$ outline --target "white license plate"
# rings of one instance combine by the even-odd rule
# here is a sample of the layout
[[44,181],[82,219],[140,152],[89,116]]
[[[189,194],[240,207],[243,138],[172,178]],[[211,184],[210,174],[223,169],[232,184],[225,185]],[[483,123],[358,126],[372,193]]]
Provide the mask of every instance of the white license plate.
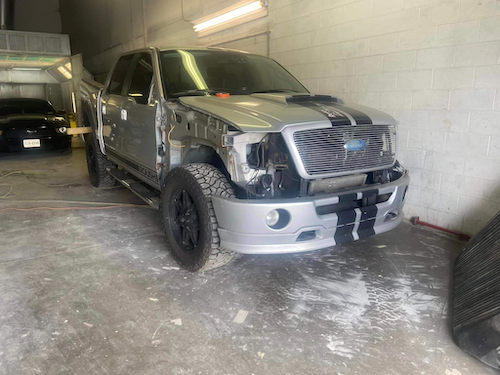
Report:
[[25,139],[24,141],[23,139],[23,144],[24,148],[37,148],[41,146],[40,141],[40,139]]

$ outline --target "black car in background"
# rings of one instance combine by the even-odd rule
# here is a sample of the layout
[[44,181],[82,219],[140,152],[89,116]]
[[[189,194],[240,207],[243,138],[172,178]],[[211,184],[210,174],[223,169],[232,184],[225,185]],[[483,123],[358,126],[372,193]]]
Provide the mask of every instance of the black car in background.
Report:
[[63,133],[69,125],[64,117],[58,114],[49,101],[38,99],[31,99],[18,98],[14,99],[0,99],[0,152],[10,152],[44,150],[59,150],[63,151],[71,148],[71,137]]

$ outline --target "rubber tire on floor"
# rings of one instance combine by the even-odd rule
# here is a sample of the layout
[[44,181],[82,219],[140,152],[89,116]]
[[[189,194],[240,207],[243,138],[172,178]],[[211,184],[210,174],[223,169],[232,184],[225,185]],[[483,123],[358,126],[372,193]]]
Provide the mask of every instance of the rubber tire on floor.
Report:
[[[111,161],[109,161],[101,151],[97,141],[93,133],[89,133],[85,138],[86,144],[86,156],[89,175],[91,182],[94,187],[101,188],[114,187],[117,181],[106,171],[106,168],[111,168],[115,166]],[[92,166],[91,155],[92,151],[94,155],[94,161]]]
[[[204,271],[220,267],[231,261],[236,254],[232,251],[221,248],[217,221],[212,202],[212,196],[217,195],[224,197],[234,197],[234,191],[224,174],[211,164],[195,163],[173,169],[167,176],[163,185],[160,210],[164,232],[175,256],[183,267],[192,272]],[[187,190],[192,199],[198,212],[200,231],[197,246],[190,252],[184,251],[177,243],[170,225],[168,211],[169,203],[173,193],[179,189]]]

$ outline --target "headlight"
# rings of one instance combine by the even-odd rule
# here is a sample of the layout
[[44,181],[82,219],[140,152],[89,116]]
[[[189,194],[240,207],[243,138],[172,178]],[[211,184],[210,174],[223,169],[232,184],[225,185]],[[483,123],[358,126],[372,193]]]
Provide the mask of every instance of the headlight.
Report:
[[67,128],[65,127],[61,127],[56,129],[57,132],[62,134],[66,134],[67,130]]

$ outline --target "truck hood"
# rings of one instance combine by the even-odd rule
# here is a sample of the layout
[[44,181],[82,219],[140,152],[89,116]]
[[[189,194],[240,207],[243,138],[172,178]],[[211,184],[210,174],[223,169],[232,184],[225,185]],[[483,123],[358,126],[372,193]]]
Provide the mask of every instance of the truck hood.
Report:
[[339,99],[329,96],[317,96],[309,94],[290,94],[275,93],[269,94],[233,95],[226,98],[221,98],[214,96],[188,96],[179,98],[182,104],[193,109],[215,116],[231,124],[245,132],[280,132],[287,126],[316,123],[321,124],[388,124],[396,124],[394,118],[382,112],[371,108],[353,104],[345,104]]

